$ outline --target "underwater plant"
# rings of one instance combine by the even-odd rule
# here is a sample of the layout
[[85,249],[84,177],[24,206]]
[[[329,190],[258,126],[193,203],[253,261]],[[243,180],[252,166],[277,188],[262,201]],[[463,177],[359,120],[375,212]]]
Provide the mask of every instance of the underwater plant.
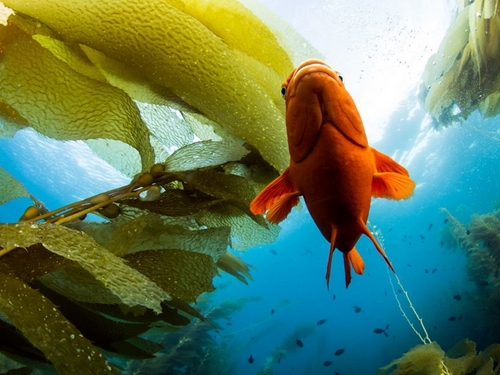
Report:
[[483,351],[476,353],[476,344],[468,339],[464,339],[456,344],[449,350],[445,353],[436,342],[423,345],[418,345],[406,352],[402,357],[379,369],[375,375],[460,375],[470,374],[493,375],[497,374],[500,370],[500,344],[492,344]]
[[[222,270],[245,282],[250,279],[249,266],[230,252],[274,241],[280,228],[249,212],[251,198],[286,167],[287,160],[283,102],[279,90],[282,79],[304,55],[322,57],[294,31],[266,13],[267,25],[257,15],[265,11],[250,2],[251,10],[236,1],[99,1],[5,0],[0,8],[0,137],[10,137],[25,127],[57,140],[82,140],[104,161],[131,178],[131,183],[56,209],[48,208],[6,172],[0,169],[0,205],[22,196],[33,200],[17,224],[0,224],[0,351],[11,368],[66,374],[93,374],[116,373],[125,370],[119,359],[147,359],[162,351],[176,350],[175,361],[186,362],[206,355],[210,322],[193,305],[202,293],[213,291],[212,279]],[[163,342],[152,339],[152,331],[166,335]],[[178,343],[170,346],[182,326],[187,327],[178,337]],[[249,27],[253,30],[252,39],[245,36]]]
[[492,342],[500,340],[500,226],[500,209],[481,215],[473,215],[468,226],[462,223],[447,210],[443,208],[448,224],[448,230],[444,235],[451,235],[455,240],[455,244],[464,251],[468,259],[467,266],[468,277],[476,286],[475,292],[470,296],[488,324],[487,332],[491,337],[487,338]]
[[434,125],[438,128],[450,125],[466,119],[474,110],[479,110],[484,117],[492,117],[500,113],[500,66],[498,62],[500,58],[500,0],[476,0],[474,1],[459,1],[455,18],[445,35],[436,53],[429,58],[422,79],[420,90],[421,99],[425,108],[435,120]]

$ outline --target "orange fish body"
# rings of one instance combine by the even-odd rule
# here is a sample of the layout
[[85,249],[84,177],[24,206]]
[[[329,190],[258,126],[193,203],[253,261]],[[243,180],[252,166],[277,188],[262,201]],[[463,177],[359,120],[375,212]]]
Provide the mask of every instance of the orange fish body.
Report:
[[303,196],[311,216],[326,239],[331,243],[326,276],[328,286],[330,277],[331,261],[334,249],[339,249],[344,255],[346,286],[351,282],[351,265],[358,274],[363,274],[364,262],[354,246],[362,234],[367,235],[392,269],[392,265],[382,249],[366,226],[372,196],[394,199],[404,199],[412,195],[415,185],[404,168],[387,156],[369,147],[360,115],[340,76],[323,62],[318,60],[307,60],[296,68],[283,84],[282,91],[286,101],[286,122],[290,159],[290,165],[281,175],[267,186],[252,202],[250,208],[253,213],[262,214],[268,210],[267,219],[275,223],[282,221]]

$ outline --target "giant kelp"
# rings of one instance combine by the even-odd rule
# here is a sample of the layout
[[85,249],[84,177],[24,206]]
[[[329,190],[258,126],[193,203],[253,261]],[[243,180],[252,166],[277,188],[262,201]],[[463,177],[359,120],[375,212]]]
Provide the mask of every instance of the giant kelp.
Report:
[[486,117],[491,117],[500,113],[500,66],[498,62],[500,58],[500,2],[496,0],[476,0],[474,1],[460,1],[457,10],[456,16],[443,39],[437,52],[429,58],[424,73],[420,90],[421,98],[425,108],[434,118],[436,127],[447,126],[467,118],[473,111],[478,110]]
[[487,322],[488,331],[491,336],[490,341],[498,341],[500,337],[500,277],[499,273],[500,267],[500,210],[481,215],[475,214],[467,225],[462,223],[447,210],[443,210],[447,216],[448,226],[446,236],[451,235],[455,242],[465,253],[468,259],[467,270],[469,278],[476,286],[476,292],[470,296],[484,316],[484,321]]
[[[266,24],[238,2],[150,1],[7,1],[3,2],[17,11],[0,19],[0,96],[1,136],[9,136],[26,126],[58,140],[84,140],[99,157],[132,178],[129,184],[56,209],[49,209],[3,171],[0,176],[2,203],[18,197],[30,197],[33,202],[16,224],[0,224],[0,332],[8,342],[0,341],[0,351],[24,365],[46,370],[53,366],[60,373],[74,373],[77,366],[95,374],[118,371],[101,357],[150,358],[166,344],[154,342],[147,333],[153,330],[167,332],[189,325],[193,317],[199,318],[200,333],[208,320],[190,305],[203,293],[213,291],[212,279],[221,269],[247,283],[249,266],[227,251],[229,247],[240,250],[275,239],[279,228],[252,214],[247,206],[257,191],[287,165],[283,110],[285,105],[279,96],[280,83],[296,62],[283,41],[296,39],[295,56],[306,46],[304,54],[318,56],[299,36],[284,35]],[[203,356],[204,342],[193,328],[181,337],[183,360]],[[100,215],[105,221],[89,221],[89,214]],[[250,26],[254,37],[246,38]],[[180,351],[173,351],[170,356],[174,359]],[[44,329],[32,329],[45,323]]]
[[476,353],[476,344],[468,339],[464,339],[456,344],[449,350],[445,353],[436,342],[423,345],[418,345],[406,352],[402,357],[391,362],[377,371],[376,375],[447,375],[470,374],[493,375],[497,374],[500,369],[500,344],[493,344],[484,350]]

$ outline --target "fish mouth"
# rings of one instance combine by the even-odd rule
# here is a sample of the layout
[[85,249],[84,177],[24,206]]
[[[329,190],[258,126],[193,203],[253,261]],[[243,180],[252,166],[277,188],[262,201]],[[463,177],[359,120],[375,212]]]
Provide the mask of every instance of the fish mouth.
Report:
[[323,73],[327,75],[336,81],[338,81],[338,76],[336,72],[329,66],[324,62],[320,60],[314,59],[305,61],[297,67],[295,71],[290,80],[289,86],[295,87],[302,78],[307,75],[311,73]]

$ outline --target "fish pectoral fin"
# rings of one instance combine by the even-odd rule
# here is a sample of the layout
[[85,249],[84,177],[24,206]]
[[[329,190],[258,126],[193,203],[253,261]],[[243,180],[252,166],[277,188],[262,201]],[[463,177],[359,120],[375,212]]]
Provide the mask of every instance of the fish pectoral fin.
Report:
[[272,223],[278,223],[285,219],[291,211],[293,207],[298,204],[301,193],[299,192],[292,192],[284,195],[279,198],[269,209],[266,216],[267,220]]
[[372,242],[379,253],[384,259],[391,270],[395,273],[394,267],[382,248],[371,232],[363,221],[359,220],[358,224],[363,234],[365,234]]
[[392,172],[400,174],[409,177],[408,171],[402,166],[387,155],[382,153],[372,147],[371,150],[375,158],[376,170],[378,172]]
[[413,195],[415,184],[408,176],[393,172],[383,172],[381,173],[375,173],[372,182],[372,196],[376,198],[383,198],[399,200],[402,199],[406,199]]
[[263,214],[275,204],[280,198],[296,191],[291,182],[289,178],[289,168],[287,168],[281,175],[274,180],[261,191],[253,200],[250,205],[250,209],[253,214]]

